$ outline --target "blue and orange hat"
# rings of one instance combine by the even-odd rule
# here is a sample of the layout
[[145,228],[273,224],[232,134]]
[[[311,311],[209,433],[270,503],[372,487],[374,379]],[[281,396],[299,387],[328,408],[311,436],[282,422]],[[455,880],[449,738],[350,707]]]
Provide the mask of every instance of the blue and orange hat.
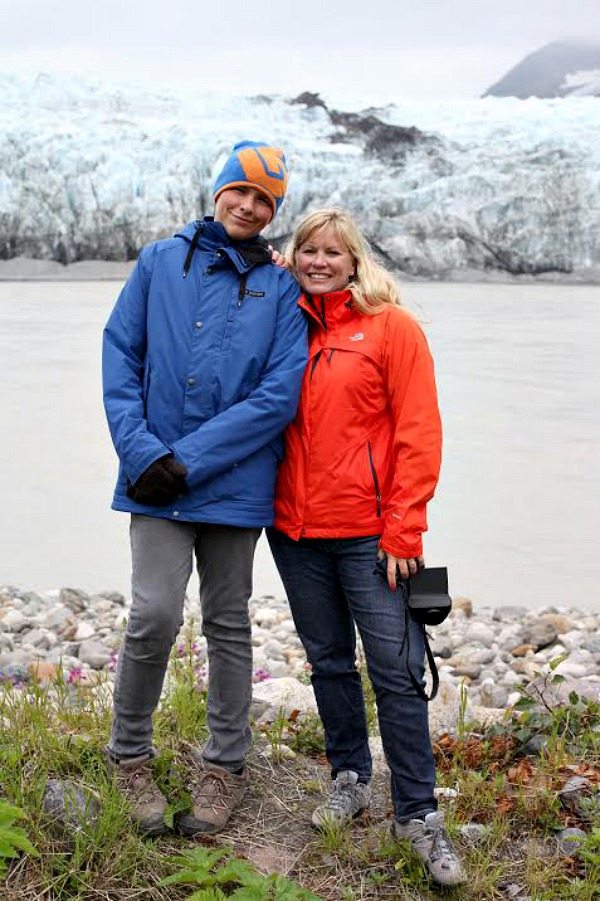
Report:
[[262,192],[271,203],[274,217],[282,204],[287,189],[288,171],[285,156],[282,150],[262,142],[242,141],[235,145],[232,153],[214,183],[213,190],[215,202],[224,190],[235,186],[249,185]]

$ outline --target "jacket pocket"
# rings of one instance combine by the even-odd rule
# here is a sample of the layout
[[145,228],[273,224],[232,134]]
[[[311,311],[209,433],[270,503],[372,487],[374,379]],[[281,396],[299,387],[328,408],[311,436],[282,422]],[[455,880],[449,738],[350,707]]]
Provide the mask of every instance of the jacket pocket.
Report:
[[379,518],[381,515],[381,494],[379,481],[373,458],[371,442],[367,440],[367,447],[370,469],[372,478],[376,504],[376,513]]

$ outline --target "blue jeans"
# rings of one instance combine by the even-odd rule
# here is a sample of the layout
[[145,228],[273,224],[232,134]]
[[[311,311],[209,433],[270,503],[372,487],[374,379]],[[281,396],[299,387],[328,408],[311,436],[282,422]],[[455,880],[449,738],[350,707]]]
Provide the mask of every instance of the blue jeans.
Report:
[[392,592],[384,580],[375,570],[379,536],[344,539],[302,539],[296,542],[274,528],[267,532],[272,552],[287,593],[296,628],[312,668],[312,682],[325,733],[326,751],[333,778],[342,770],[354,770],[362,781],[369,781],[372,774],[372,762],[368,744],[368,731],[361,680],[356,664],[356,625],[361,637],[369,676],[375,692],[382,744],[391,774],[391,792],[396,818],[401,822],[437,809],[434,796],[435,768],[429,732],[427,703],[418,695],[411,683],[406,664],[406,643],[400,657],[407,621],[409,630],[410,666],[417,679],[424,685],[424,642],[421,627],[406,615],[404,587]]

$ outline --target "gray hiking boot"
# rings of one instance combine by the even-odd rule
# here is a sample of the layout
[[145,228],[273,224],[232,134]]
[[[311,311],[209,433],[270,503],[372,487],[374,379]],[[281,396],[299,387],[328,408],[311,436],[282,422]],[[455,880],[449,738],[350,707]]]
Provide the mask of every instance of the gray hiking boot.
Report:
[[177,827],[183,834],[191,836],[202,833],[209,834],[218,832],[225,827],[235,809],[240,805],[249,783],[249,775],[246,767],[240,775],[236,775],[221,767],[205,762],[204,767],[194,779],[195,783],[192,787],[193,807],[191,812],[177,816]]
[[328,825],[344,826],[364,811],[369,805],[371,797],[371,790],[368,784],[358,782],[358,774],[353,771],[340,771],[333,782],[329,798],[326,803],[316,808],[312,815],[312,823],[317,827],[324,827]]
[[432,878],[439,884],[445,886],[455,886],[466,882],[466,874],[450,839],[444,827],[444,814],[440,811],[427,813],[423,819],[412,819],[405,823],[392,822],[392,834],[399,839],[408,839],[413,849],[426,865]]
[[152,758],[148,755],[117,761],[112,757],[109,751],[105,749],[105,756],[109,772],[113,775],[119,791],[129,804],[131,817],[139,832],[148,836],[157,836],[169,830],[163,818],[168,802],[154,780],[152,769]]

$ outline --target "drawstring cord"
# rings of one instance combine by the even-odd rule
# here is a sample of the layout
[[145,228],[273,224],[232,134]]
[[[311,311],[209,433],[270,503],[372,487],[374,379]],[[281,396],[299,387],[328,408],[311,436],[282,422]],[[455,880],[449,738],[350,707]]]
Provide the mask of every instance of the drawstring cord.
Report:
[[201,223],[196,230],[194,234],[184,262],[183,271],[183,278],[186,278],[190,268],[192,259],[200,238],[203,228],[203,224]]

